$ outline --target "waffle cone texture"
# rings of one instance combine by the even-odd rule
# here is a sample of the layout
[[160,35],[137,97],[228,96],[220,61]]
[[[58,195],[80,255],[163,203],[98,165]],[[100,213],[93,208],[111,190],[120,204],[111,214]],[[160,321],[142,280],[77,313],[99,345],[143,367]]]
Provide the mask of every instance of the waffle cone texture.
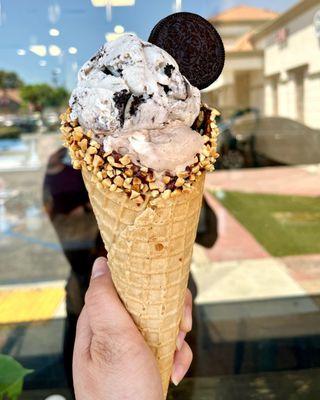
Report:
[[169,199],[159,199],[155,202],[147,198],[143,204],[138,205],[123,193],[112,192],[99,187],[92,179],[91,172],[83,167],[82,174],[105,246],[108,253],[108,262],[116,289],[121,299],[155,356],[161,376],[163,390],[165,399],[169,385],[180,322],[182,315],[194,243],[201,209],[204,183],[204,174],[198,177],[191,191]]

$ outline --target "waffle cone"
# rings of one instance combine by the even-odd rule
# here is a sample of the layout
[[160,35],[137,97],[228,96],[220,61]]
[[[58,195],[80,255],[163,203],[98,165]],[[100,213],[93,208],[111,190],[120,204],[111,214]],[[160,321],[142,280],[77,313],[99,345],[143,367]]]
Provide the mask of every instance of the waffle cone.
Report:
[[119,295],[154,354],[158,363],[165,399],[168,390],[180,321],[181,320],[193,249],[202,201],[204,181],[204,174],[198,177],[191,192],[182,194],[173,198],[161,199],[154,203],[147,200],[140,206],[123,194],[100,188],[91,179],[91,173],[84,168],[82,172],[84,180],[97,221],[108,255],[108,261],[114,283]]

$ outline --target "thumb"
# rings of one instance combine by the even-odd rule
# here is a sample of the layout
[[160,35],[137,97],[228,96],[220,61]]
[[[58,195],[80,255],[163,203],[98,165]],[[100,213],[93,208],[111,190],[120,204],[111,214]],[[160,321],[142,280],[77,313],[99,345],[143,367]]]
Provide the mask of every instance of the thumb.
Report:
[[124,332],[130,329],[136,329],[133,321],[119,298],[113,283],[106,259],[100,256],[95,262],[93,266],[91,279],[89,287],[85,297],[85,305],[88,315],[90,327],[94,335],[107,334],[117,334],[117,332]]

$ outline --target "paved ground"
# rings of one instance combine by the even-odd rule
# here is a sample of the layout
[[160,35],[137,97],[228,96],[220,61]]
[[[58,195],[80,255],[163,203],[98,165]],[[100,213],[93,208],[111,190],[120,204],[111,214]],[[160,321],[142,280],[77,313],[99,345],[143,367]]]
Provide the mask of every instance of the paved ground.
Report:
[[274,167],[254,169],[231,170],[217,171],[213,174],[207,175],[206,183],[208,188],[220,189],[234,191],[277,194],[292,195],[320,196],[320,187],[319,183],[320,177],[320,164],[316,165],[289,167]]
[[314,255],[309,255],[293,257],[286,257],[282,259],[291,277],[297,281],[302,288],[309,294],[314,295],[319,293],[320,283],[320,275],[319,271],[320,267],[320,257],[319,253]]
[[0,324],[6,324],[46,321],[55,318],[59,318],[65,315],[65,281],[52,281],[48,282],[16,285],[2,285],[0,292]]
[[[214,248],[208,250],[198,249],[196,253],[200,261],[195,263],[195,274],[199,274],[199,281],[204,277],[204,282],[211,273],[212,276],[212,285],[210,290],[206,289],[199,301],[223,301],[290,296],[299,296],[312,295],[320,293],[320,254],[295,256],[278,259],[271,257],[267,252],[243,226],[214,198],[207,193],[206,199],[217,215],[219,236]],[[226,190],[289,195],[320,196],[320,165],[310,165],[312,166],[284,167],[227,171],[218,171],[207,176],[206,184],[207,190]],[[201,270],[201,265],[206,265],[206,269]]]
[[[213,190],[225,190],[256,193],[311,196],[320,196],[320,165],[313,165],[309,166],[285,167],[278,167],[254,169],[248,169],[228,171],[217,171],[213,174],[208,175],[206,181],[206,187],[208,191]],[[238,260],[263,258],[269,256],[267,252],[243,226],[213,197],[207,194],[206,198],[208,202],[217,215],[218,221],[219,237],[217,242],[213,248],[207,251],[207,255],[210,260],[215,261]],[[300,260],[304,260],[303,256]]]
[[192,266],[193,275],[198,285],[199,295],[197,301],[201,304],[214,302],[215,303],[231,301],[244,301],[260,299],[280,298],[294,296],[303,296],[320,294],[320,254],[315,255],[297,256],[277,258],[267,256],[258,258],[242,259],[227,259],[214,261],[215,252],[205,250],[199,246],[195,246],[195,253],[194,262]]
[[240,260],[264,258],[269,256],[266,251],[256,240],[216,199],[207,192],[206,197],[207,202],[216,214],[218,222],[218,239],[214,246],[206,252],[209,259],[216,262],[230,260]]
[[69,267],[61,250],[61,246],[47,215],[44,211],[42,197],[43,181],[48,158],[60,145],[58,133],[57,135],[46,135],[39,141],[39,154],[41,162],[41,168],[36,171],[22,172],[0,172],[0,189],[17,190],[19,195],[13,197],[6,202],[6,212],[4,217],[9,225],[10,229],[0,230],[0,284],[56,280],[66,279]]

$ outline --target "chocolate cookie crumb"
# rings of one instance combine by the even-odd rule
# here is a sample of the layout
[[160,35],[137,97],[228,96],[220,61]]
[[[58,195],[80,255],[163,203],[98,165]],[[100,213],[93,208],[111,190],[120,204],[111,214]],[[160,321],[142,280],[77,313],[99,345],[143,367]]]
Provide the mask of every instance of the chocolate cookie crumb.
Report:
[[115,93],[113,97],[114,102],[119,112],[119,116],[121,127],[123,126],[125,117],[124,118],[125,108],[131,96],[130,92],[128,90],[124,89],[124,90]]
[[103,45],[97,52],[90,60],[90,62],[93,62],[98,60],[102,57],[104,52],[103,51]]
[[170,79],[172,75],[172,71],[176,68],[173,65],[167,64],[164,69],[165,74],[166,74]]
[[142,103],[146,102],[145,98],[142,96],[144,95],[136,96],[133,95],[133,100],[130,107],[130,115],[133,116],[136,114],[137,110]]
[[169,91],[171,91],[170,87],[168,85],[164,85],[159,83],[160,86],[162,86],[166,94],[168,94]]
[[113,74],[107,66],[103,66],[103,68],[101,70],[104,74],[109,75],[113,75]]
[[78,101],[78,97],[76,96],[74,96],[72,100],[71,107],[75,105]]

